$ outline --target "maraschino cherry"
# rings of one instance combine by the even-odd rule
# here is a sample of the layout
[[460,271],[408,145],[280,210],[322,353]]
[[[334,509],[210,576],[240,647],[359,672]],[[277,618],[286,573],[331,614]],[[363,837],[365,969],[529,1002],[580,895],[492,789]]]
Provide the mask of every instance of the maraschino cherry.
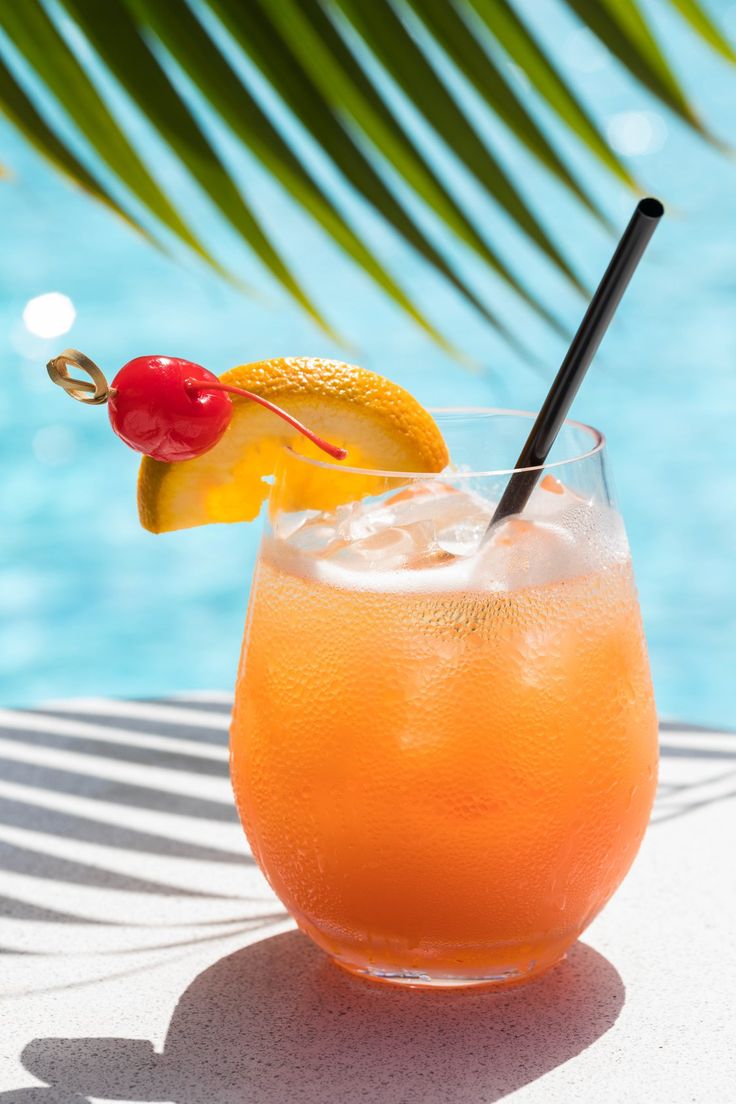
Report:
[[[200,365],[180,358],[161,356],[144,356],[133,359],[121,368],[109,387],[101,370],[81,352],[69,348],[46,365],[51,379],[79,401],[94,404],[108,403],[110,420],[114,432],[130,447],[155,459],[166,462],[189,460],[201,455],[217,444],[229,425],[232,414],[231,394],[247,398],[276,414],[333,458],[341,460],[347,455],[346,450],[327,442],[279,407],[255,393],[220,382],[218,377]],[[89,374],[93,382],[69,378],[68,364],[82,369]]]
[[[129,446],[157,460],[178,461],[191,459],[206,452],[218,442],[229,425],[232,413],[232,403],[227,394],[210,386],[219,381],[217,377],[201,366],[179,358],[160,356],[142,356],[129,361],[114,377],[109,394],[108,409],[112,429]],[[210,385],[208,390],[194,388],[196,384]]]

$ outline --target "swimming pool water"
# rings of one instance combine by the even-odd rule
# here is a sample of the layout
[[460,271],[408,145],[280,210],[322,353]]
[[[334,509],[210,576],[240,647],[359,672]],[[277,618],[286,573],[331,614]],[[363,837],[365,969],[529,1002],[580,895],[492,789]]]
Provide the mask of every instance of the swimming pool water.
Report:
[[[221,527],[156,537],[139,530],[135,509],[136,457],[111,435],[104,410],[75,405],[48,383],[44,366],[49,356],[69,344],[82,348],[111,373],[133,355],[160,351],[200,361],[218,373],[242,361],[283,354],[326,354],[354,360],[399,380],[428,405],[484,404],[537,407],[565,348],[458,246],[446,245],[469,279],[523,333],[543,364],[539,371],[524,365],[356,200],[344,194],[345,206],[438,326],[477,358],[482,370],[472,374],[433,346],[377,293],[222,133],[216,139],[281,247],[334,324],[356,342],[349,352],[323,336],[265,280],[171,160],[155,150],[157,168],[222,257],[266,289],[261,299],[246,298],[192,263],[180,265],[153,251],[117,220],[60,179],[2,122],[0,161],[12,167],[16,178],[0,181],[3,257],[0,269],[0,469],[0,704],[25,704],[45,698],[98,693],[145,695],[197,687],[229,687],[234,679],[258,526]],[[647,147],[629,163],[648,190],[662,196],[670,210],[575,405],[574,415],[604,429],[634,556],[661,714],[704,723],[731,725],[736,647],[736,482],[732,462],[736,401],[736,165],[684,130],[604,56],[591,59],[572,22],[548,0],[539,5],[541,27],[573,80],[587,93],[602,127],[630,148]],[[517,150],[499,126],[486,131],[509,164],[524,171],[524,188],[552,233],[570,248],[586,280],[594,285],[607,261],[613,241]],[[719,135],[733,138],[734,73],[652,7],[694,101]],[[471,197],[476,218],[529,283],[545,294],[571,329],[584,305],[519,238],[456,166],[446,167],[452,186]],[[21,318],[27,300],[50,290],[70,295],[78,314],[70,333],[49,342],[31,336]],[[575,150],[578,163],[613,219],[622,227],[634,202]],[[143,148],[156,149],[144,123],[131,114]],[[320,167],[320,156],[304,142],[304,156]],[[448,160],[427,138],[431,156]]]

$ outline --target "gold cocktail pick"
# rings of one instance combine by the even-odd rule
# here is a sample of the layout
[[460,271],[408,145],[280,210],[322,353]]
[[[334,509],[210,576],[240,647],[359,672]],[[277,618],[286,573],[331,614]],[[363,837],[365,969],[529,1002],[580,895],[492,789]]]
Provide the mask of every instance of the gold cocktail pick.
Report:
[[[79,350],[68,348],[47,363],[47,369],[50,379],[64,390],[73,398],[85,404],[98,405],[105,404],[114,393],[100,368],[89,358]],[[91,380],[77,379],[70,376],[68,370],[69,366],[80,369],[91,377]]]

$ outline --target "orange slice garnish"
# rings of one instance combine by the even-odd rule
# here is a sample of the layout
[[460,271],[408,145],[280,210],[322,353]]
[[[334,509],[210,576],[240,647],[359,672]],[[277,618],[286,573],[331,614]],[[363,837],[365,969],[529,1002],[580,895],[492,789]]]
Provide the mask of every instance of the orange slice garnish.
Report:
[[[251,391],[276,403],[329,441],[349,450],[345,466],[403,472],[440,472],[448,462],[447,447],[431,415],[405,389],[375,373],[339,361],[316,358],[279,358],[238,366],[220,377],[222,382]],[[285,445],[316,458],[326,458],[276,415],[245,398],[234,396],[232,421],[219,443],[199,458],[167,464],[145,456],[141,464],[138,487],[139,516],[143,527],[158,533],[213,523],[247,521],[256,517],[270,490],[268,478],[274,474]],[[370,481],[335,474],[330,468],[301,465],[309,491],[309,504],[325,508],[367,492]],[[297,499],[292,476],[289,493]]]

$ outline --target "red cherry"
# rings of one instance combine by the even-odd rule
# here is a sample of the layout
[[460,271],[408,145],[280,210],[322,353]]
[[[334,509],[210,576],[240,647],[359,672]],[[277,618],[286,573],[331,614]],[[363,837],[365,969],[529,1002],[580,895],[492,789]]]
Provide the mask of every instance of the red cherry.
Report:
[[115,433],[132,448],[161,461],[180,461],[194,458],[212,448],[222,437],[231,419],[232,405],[230,398],[220,387],[218,378],[202,366],[180,358],[161,356],[141,356],[130,361],[122,367],[112,382],[108,406],[111,424]]
[[246,398],[264,407],[281,418],[331,456],[342,461],[347,456],[346,450],[321,438],[291,415],[268,400],[252,392],[220,382],[217,376],[201,366],[183,359],[161,356],[143,356],[130,361],[117,373],[108,394],[109,415],[113,431],[129,446],[157,460],[166,462],[192,459],[211,449],[221,438],[229,424],[232,414],[231,394]]

